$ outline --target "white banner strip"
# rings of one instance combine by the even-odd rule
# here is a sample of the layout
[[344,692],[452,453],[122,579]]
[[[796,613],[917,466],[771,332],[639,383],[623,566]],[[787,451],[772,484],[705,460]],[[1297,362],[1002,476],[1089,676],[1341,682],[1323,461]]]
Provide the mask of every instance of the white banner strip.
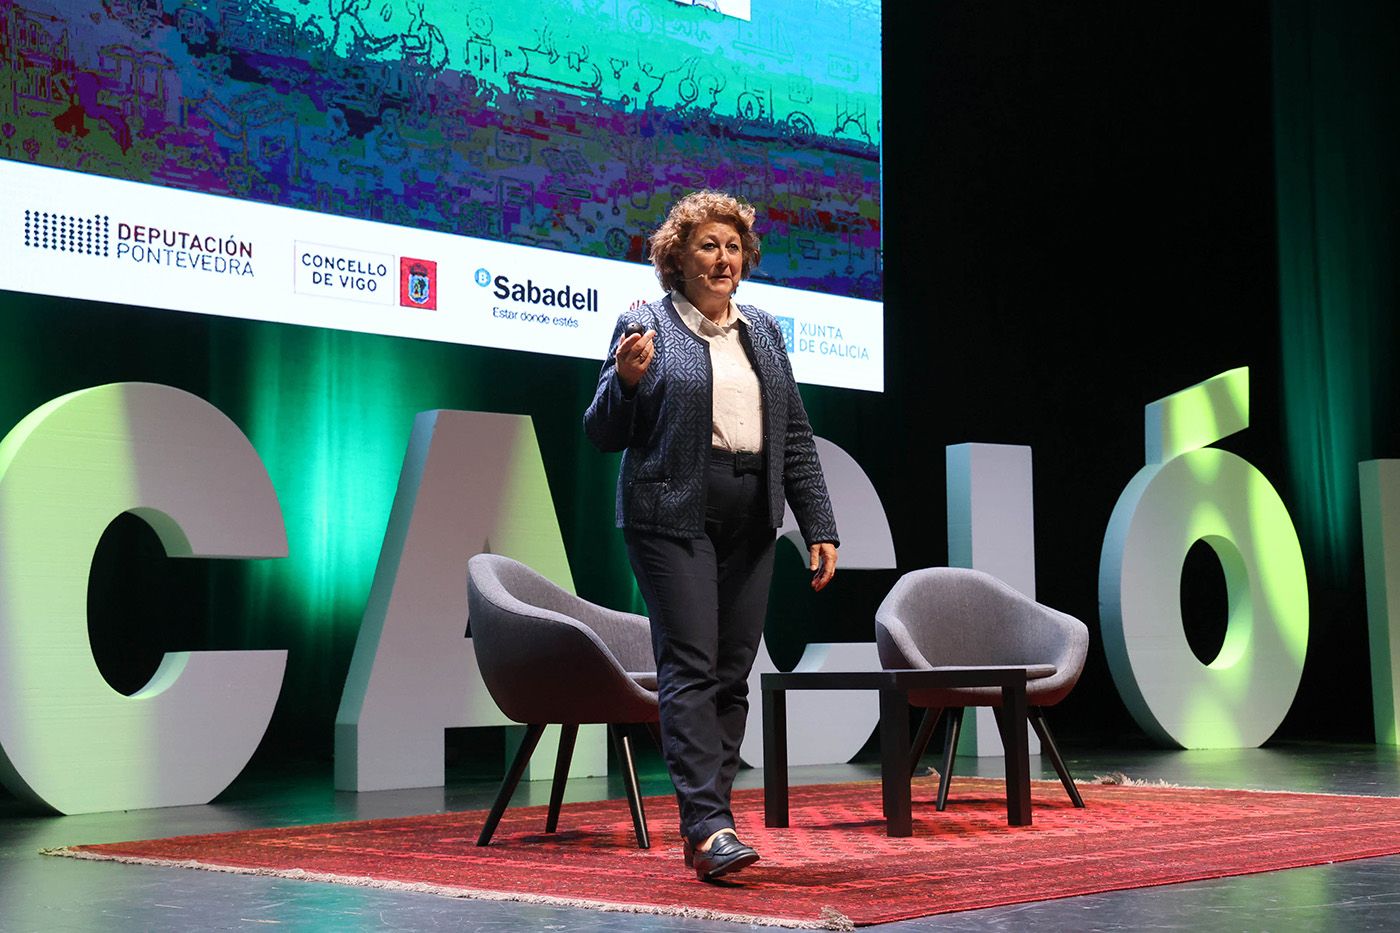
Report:
[[[0,160],[0,289],[600,360],[619,314],[662,293],[649,266],[316,213]],[[784,330],[795,373],[801,383],[883,391],[883,303],[815,293],[750,281],[742,285],[740,297],[776,316]]]

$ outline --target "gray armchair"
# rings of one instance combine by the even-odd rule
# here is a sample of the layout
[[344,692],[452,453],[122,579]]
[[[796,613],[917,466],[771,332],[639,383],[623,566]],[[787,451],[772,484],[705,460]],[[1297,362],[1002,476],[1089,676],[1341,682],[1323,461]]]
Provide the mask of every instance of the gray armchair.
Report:
[[508,718],[527,725],[526,735],[507,772],[477,844],[488,845],[547,724],[560,723],[562,728],[545,832],[555,832],[578,726],[585,723],[606,723],[621,763],[639,847],[649,848],[644,812],[625,724],[645,724],[655,733],[658,716],[655,666],[647,618],[597,606],[563,590],[523,564],[502,556],[481,553],[468,561],[469,628],[482,677],[491,696]]
[[[926,669],[936,666],[1028,666],[1028,717],[1075,807],[1084,806],[1050,733],[1042,711],[1065,698],[1081,676],[1087,655],[1088,629],[1081,621],[1033,601],[997,578],[975,570],[956,568],[928,568],[901,576],[876,612],[876,640],[881,663],[886,669]],[[943,712],[949,717],[936,809],[944,811],[965,706],[992,706],[1003,728],[1000,691],[992,687],[910,691],[910,704],[927,709],[913,744],[911,762],[918,762]]]

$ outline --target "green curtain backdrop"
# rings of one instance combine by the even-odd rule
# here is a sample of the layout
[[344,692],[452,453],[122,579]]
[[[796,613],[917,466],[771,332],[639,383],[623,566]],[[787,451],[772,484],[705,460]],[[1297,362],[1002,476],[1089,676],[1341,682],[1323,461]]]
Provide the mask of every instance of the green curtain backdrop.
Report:
[[421,411],[438,408],[526,414],[533,419],[577,588],[585,597],[621,608],[643,609],[612,514],[617,456],[600,454],[583,437],[580,418],[596,384],[596,362],[19,294],[0,295],[0,345],[7,347],[0,371],[0,428],[7,431],[38,405],[77,389],[116,381],[150,381],[179,387],[209,400],[241,427],[261,456],[281,502],[291,556],[271,561],[179,561],[164,558],[158,543],[140,521],[117,521],[99,547],[89,588],[90,624],[101,666],[117,687],[130,691],[144,685],[164,652],[174,650],[288,648],[288,673],[273,731],[284,739],[325,747],[371,583],[414,418]]
[[[1395,415],[1397,79],[1399,4],[1264,0],[1199,9],[1172,4],[1008,6],[953,0],[923,6],[886,3],[886,186],[897,195],[887,216],[886,394],[803,388],[815,430],[856,456],[885,502],[900,569],[845,572],[819,597],[786,544],[777,565],[768,632],[775,661],[791,665],[806,642],[869,640],[874,609],[900,572],[945,562],[944,445],[969,441],[1032,445],[1035,461],[1038,596],[1089,623],[1093,645],[1084,679],[1056,713],[1056,733],[1073,743],[1120,744],[1139,735],[1113,687],[1098,640],[1097,568],[1104,527],[1123,486],[1142,464],[1142,405],[1233,366],[1251,365],[1255,424],[1228,443],[1274,479],[1301,532],[1311,575],[1314,631],[1294,735],[1369,738],[1364,602],[1360,597],[1355,481],[1357,459],[1400,455]],[[69,391],[113,381],[146,380],[181,387],[213,402],[247,433],[266,463],[286,514],[292,557],[265,563],[167,560],[138,520],[115,522],[95,561],[88,599],[99,650],[131,689],[144,683],[163,651],[214,648],[288,648],[290,667],[273,734],[329,755],[331,727],[415,413],[432,407],[509,412],[533,417],[578,592],[608,606],[642,608],[612,516],[617,457],[592,450],[578,422],[595,384],[597,362],[316,330],[37,296],[0,294],[0,426],[7,430],[35,407]],[[269,758],[287,754],[287,743],[269,742]]]
[[1395,373],[1397,298],[1397,224],[1400,220],[1400,68],[1400,4],[1379,0],[1274,0],[1273,11],[1280,309],[1286,444],[1295,517],[1316,577],[1330,584],[1344,583],[1359,559],[1358,460],[1395,455]]
[[[9,293],[0,296],[0,343],[9,348],[0,375],[0,415],[5,432],[38,405],[77,389],[117,381],[153,381],[181,388],[208,399],[244,431],[263,460],[279,498],[288,534],[289,558],[264,561],[170,560],[140,520],[116,520],[98,548],[89,588],[90,632],[100,667],[114,686],[129,693],[144,686],[167,650],[288,649],[288,671],[265,755],[276,757],[292,745],[329,753],[330,729],[364,610],[415,415],[435,408],[527,414],[534,423],[577,591],[595,602],[645,613],[613,515],[618,455],[598,453],[583,436],[581,418],[596,385],[598,362]],[[774,638],[774,651],[791,664],[807,640],[865,638],[868,607],[889,580],[844,587],[845,596],[817,601],[805,588],[807,576],[786,549],[779,569],[787,595],[775,612],[775,630],[796,634]],[[863,429],[859,410],[878,395],[806,389],[816,429],[849,447]]]
[[211,400],[241,424],[264,460],[281,501],[288,528],[290,558],[252,564],[230,590],[230,599],[241,600],[249,642],[274,641],[291,649],[284,700],[312,713],[310,720],[323,723],[332,719],[370,588],[415,414],[437,408],[527,414],[534,422],[579,593],[614,606],[641,608],[610,510],[617,458],[593,451],[581,433],[581,415],[596,381],[597,363],[307,328],[254,326],[222,322],[231,339],[214,347],[215,370],[230,375],[211,386]]

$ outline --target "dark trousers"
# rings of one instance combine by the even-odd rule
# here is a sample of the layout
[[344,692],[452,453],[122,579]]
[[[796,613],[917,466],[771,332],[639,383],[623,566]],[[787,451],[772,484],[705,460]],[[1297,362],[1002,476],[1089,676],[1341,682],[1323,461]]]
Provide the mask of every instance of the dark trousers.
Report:
[[698,844],[720,829],[734,827],[730,798],[748,711],[748,678],[763,630],[774,555],[775,531],[767,522],[765,478],[717,452],[711,457],[707,486],[706,535],[691,540],[633,531],[625,532],[629,556],[649,612],[658,673],[662,750],[677,794],[682,835]]

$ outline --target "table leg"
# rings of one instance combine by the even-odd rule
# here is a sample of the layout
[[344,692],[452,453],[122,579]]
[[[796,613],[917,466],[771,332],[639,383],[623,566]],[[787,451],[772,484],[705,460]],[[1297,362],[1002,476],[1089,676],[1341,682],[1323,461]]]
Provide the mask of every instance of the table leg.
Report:
[[1000,721],[1005,759],[1008,823],[1014,826],[1031,825],[1032,821],[1027,730],[1027,700],[1024,680],[1002,687],[1003,706]]
[[879,693],[883,808],[887,823],[887,834],[892,837],[907,837],[912,835],[910,764],[910,744],[907,697],[902,690],[882,689]]
[[787,766],[787,735],[786,694],[784,690],[763,689],[762,693],[764,757],[764,799],[765,827],[789,827],[789,788]]

